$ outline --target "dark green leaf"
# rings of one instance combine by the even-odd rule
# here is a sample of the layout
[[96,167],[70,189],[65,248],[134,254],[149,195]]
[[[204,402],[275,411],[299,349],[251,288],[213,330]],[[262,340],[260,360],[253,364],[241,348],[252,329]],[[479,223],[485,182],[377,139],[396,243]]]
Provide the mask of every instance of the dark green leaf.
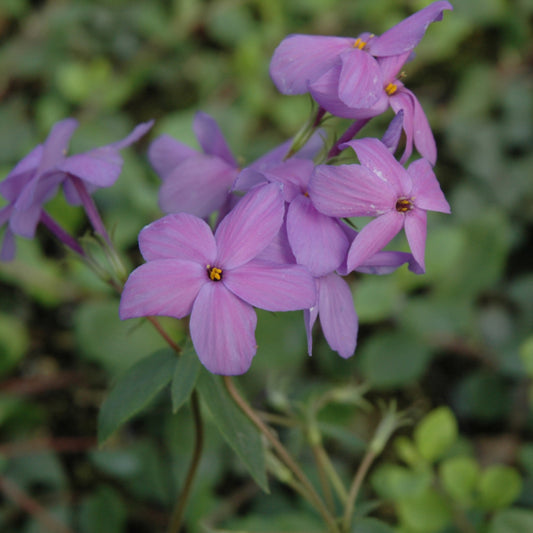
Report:
[[188,349],[186,348],[178,359],[175,369],[174,375],[171,386],[172,408],[174,413],[178,411],[181,406],[187,401],[195,386],[201,367],[201,365],[193,347],[191,345]]
[[229,445],[241,459],[254,479],[265,492],[269,492],[266,474],[265,456],[260,434],[256,428],[235,403],[223,385],[220,377],[212,375],[206,371],[202,371],[198,383],[198,390],[202,398],[212,415],[213,421],[220,432]]
[[123,424],[139,412],[171,381],[177,361],[177,357],[172,350],[168,349],[156,352],[140,361],[128,370],[115,385],[102,405],[98,419],[98,434],[99,442],[103,443],[109,436]]

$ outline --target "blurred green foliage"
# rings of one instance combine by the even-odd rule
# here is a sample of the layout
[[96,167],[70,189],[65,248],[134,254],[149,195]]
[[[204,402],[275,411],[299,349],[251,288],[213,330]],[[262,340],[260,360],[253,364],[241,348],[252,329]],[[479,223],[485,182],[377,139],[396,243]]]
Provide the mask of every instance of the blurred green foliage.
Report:
[[[315,399],[332,386],[367,382],[369,401],[392,397],[411,412],[412,422],[378,460],[359,498],[354,533],[529,532],[533,529],[533,351],[533,272],[531,258],[533,230],[533,3],[528,0],[454,0],[454,10],[430,28],[407,71],[406,83],[420,97],[435,132],[440,152],[436,171],[452,207],[452,216],[430,214],[427,249],[427,275],[417,277],[403,269],[387,277],[352,276],[354,298],[361,322],[358,350],[347,362],[330,350],[317,329],[312,359],[307,356],[301,314],[259,313],[258,353],[250,372],[238,381],[253,405],[301,420],[298,427],[279,428],[282,436],[310,476],[315,476],[305,434],[310,410],[342,481],[349,482],[376,425],[376,412],[349,402],[334,403],[314,413]],[[0,4],[0,177],[46,136],[53,122],[72,115],[82,123],[72,141],[73,152],[115,141],[141,120],[157,119],[151,138],[166,132],[194,146],[191,121],[198,108],[215,115],[235,154],[246,163],[295,133],[310,113],[309,98],[278,96],[268,76],[269,57],[281,39],[290,32],[351,36],[367,30],[379,33],[430,2],[422,0],[216,0],[3,0]],[[185,399],[176,399],[182,409],[172,414],[167,393],[140,400],[150,408],[134,418],[101,449],[95,444],[97,412],[112,382],[131,374],[144,357],[164,345],[148,324],[122,323],[116,315],[118,300],[94,275],[60,249],[43,230],[36,241],[18,240],[17,260],[0,266],[0,477],[11,481],[74,531],[108,533],[165,531],[171,506],[184,481],[193,446],[191,412]],[[315,511],[272,480],[270,496],[260,492],[216,428],[216,412],[204,405],[206,445],[187,514],[188,531],[321,531]],[[157,209],[158,179],[146,162],[147,141],[127,151],[122,175],[114,187],[97,193],[96,201],[132,269],[140,260],[135,246],[139,229],[162,214]],[[42,531],[42,523],[4,491],[0,501],[0,529],[6,533]],[[81,236],[88,228],[82,213],[59,198],[49,203],[50,212],[69,230]],[[171,320],[162,322],[179,339],[184,332]],[[407,249],[402,236],[394,244],[397,249]],[[370,124],[368,134],[381,131]]]

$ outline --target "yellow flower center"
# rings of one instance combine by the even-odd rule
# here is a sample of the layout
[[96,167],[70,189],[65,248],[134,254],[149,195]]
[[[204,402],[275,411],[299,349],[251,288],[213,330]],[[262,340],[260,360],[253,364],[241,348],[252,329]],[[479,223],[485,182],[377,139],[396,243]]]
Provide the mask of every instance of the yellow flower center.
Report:
[[210,280],[215,281],[220,281],[222,278],[222,269],[215,267],[211,267],[211,265],[207,265],[207,270]]
[[391,82],[386,85],[385,89],[384,89],[388,96],[391,96],[396,93],[398,87],[397,86],[397,85]]
[[403,213],[409,211],[413,208],[413,204],[411,200],[406,198],[402,198],[398,199],[395,206],[397,211]]
[[361,50],[365,47],[367,43],[361,39],[359,38],[357,38],[353,45],[354,48],[357,48]]

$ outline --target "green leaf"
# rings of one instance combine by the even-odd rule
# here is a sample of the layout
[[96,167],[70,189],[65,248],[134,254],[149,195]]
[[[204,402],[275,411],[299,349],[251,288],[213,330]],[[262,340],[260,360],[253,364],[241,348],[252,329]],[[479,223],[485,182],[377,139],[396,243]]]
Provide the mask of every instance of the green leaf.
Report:
[[397,505],[399,515],[403,524],[407,526],[410,531],[422,533],[431,533],[439,531],[449,524],[452,518],[450,509],[442,496],[432,489],[428,489],[427,491],[417,496],[400,501]]
[[125,505],[115,490],[106,486],[100,486],[89,496],[82,502],[80,512],[80,521],[81,531],[88,533],[98,531],[98,533],[120,533],[124,531],[127,513]]
[[352,533],[394,533],[395,530],[389,525],[374,518],[369,518],[367,517],[355,523],[352,529]]
[[191,346],[184,350],[178,358],[171,386],[172,408],[175,414],[179,409],[187,400],[194,389],[201,367],[200,362],[193,347]]
[[198,390],[210,413],[217,428],[230,446],[241,459],[254,479],[265,492],[269,492],[266,474],[265,456],[260,434],[254,425],[244,414],[229,395],[219,376],[215,376],[206,371],[201,371],[197,386]]
[[495,465],[486,469],[480,478],[478,486],[481,506],[491,510],[503,508],[510,505],[517,497],[520,493],[522,489],[522,482],[519,473],[513,468],[503,465]]
[[480,469],[477,462],[471,457],[463,456],[465,457],[454,457],[446,460],[441,463],[439,471],[442,484],[444,488],[453,499],[462,505],[467,506],[471,500],[479,479],[480,473]]
[[533,529],[533,512],[529,510],[514,508],[513,508],[500,511],[494,515],[489,527],[488,533],[530,533]]
[[412,496],[418,496],[428,489],[432,481],[432,474],[429,469],[411,470],[403,466],[392,464],[383,464],[376,469],[371,478],[371,482],[374,489],[381,498],[396,500]]
[[111,434],[127,421],[139,412],[171,381],[177,361],[175,353],[169,349],[165,349],[156,352],[138,362],[125,373],[114,386],[101,407],[98,418],[98,439],[101,444],[109,438]]
[[432,411],[425,416],[417,426],[414,433],[414,440],[422,457],[429,461],[433,461],[442,457],[456,441],[458,433],[457,421],[451,410],[446,407],[441,407]]

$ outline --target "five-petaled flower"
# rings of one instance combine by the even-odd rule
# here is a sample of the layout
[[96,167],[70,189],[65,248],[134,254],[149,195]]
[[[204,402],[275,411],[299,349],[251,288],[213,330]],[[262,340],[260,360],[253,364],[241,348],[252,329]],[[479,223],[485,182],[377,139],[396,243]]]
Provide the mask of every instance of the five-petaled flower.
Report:
[[201,219],[186,213],[168,215],[144,228],[139,235],[140,249],[147,262],[133,271],[125,285],[120,304],[121,319],[153,315],[162,315],[182,318],[190,314],[190,334],[199,359],[210,372],[233,376],[247,371],[256,352],[255,330],[257,318],[253,307],[274,311],[285,311],[310,308],[315,304],[316,297],[314,280],[306,268],[299,265],[285,265],[256,258],[270,243],[279,231],[283,219],[284,203],[279,184],[267,184],[252,189],[220,223],[214,235],[208,225]]
[[441,190],[430,163],[424,159],[415,160],[406,170],[392,155],[385,145],[377,139],[366,138],[345,143],[355,150],[361,164],[332,166],[320,165],[316,168],[309,187],[309,193],[317,209],[327,215],[341,217],[375,216],[376,218],[366,225],[353,240],[347,255],[347,271],[353,271],[389,243],[392,238],[404,227],[413,256],[423,271],[425,267],[424,258],[426,235],[427,210],[449,213],[450,207]]

